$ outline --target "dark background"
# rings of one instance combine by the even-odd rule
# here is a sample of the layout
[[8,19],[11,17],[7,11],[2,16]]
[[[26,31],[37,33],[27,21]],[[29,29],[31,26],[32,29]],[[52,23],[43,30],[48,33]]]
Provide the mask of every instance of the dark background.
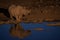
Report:
[[[33,33],[30,33],[32,34],[27,37],[21,40],[60,40],[60,26],[46,26],[47,22],[44,22],[40,24],[36,23],[37,24],[29,23],[30,24],[21,23],[24,29],[28,30],[29,28],[31,31]],[[58,0],[0,0],[0,8],[8,8],[9,6],[9,5],[14,4],[18,5],[17,4],[28,7],[29,8],[36,8],[40,7],[51,6],[51,5],[60,7],[60,1]],[[0,40],[20,40],[20,39],[16,37],[12,37],[9,32],[10,28],[11,28],[11,24],[3,24],[1,25],[0,26]],[[43,28],[45,30],[42,31],[37,30],[39,31],[35,30],[37,31],[34,30],[31,30],[33,28]],[[4,17],[3,18],[4,20]]]

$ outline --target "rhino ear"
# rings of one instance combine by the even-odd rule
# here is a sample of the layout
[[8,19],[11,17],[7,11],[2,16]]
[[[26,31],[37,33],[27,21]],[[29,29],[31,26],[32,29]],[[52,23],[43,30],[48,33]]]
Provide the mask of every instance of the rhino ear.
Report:
[[11,8],[15,8],[17,6],[13,4],[11,5],[10,5],[8,9],[10,10]]
[[31,11],[31,10],[32,9],[28,10],[28,13],[32,12]]
[[28,15],[30,15],[31,10],[32,9],[28,10]]
[[11,5],[9,6],[11,7],[15,7],[17,6],[13,4]]
[[23,9],[26,9],[26,7],[23,7]]

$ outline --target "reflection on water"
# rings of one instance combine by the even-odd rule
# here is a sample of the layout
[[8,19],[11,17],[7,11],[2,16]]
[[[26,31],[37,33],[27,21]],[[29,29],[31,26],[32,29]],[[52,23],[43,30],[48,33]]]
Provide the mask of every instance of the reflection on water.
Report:
[[31,31],[29,30],[24,30],[21,25],[17,24],[15,24],[15,27],[11,27],[10,32],[10,34],[16,37],[23,38],[29,35],[30,33],[31,35]]
[[[44,23],[38,24],[38,23],[29,23],[29,24],[21,23],[21,25],[22,27],[19,27],[19,24],[14,26],[11,26],[11,24],[3,24],[3,25],[0,25],[0,40],[20,40],[21,38],[23,38],[22,40],[60,40],[60,27],[57,26],[47,26],[46,24],[48,24],[47,22],[43,22]],[[41,29],[39,31],[37,30],[39,28]],[[28,35],[23,35],[23,34],[28,34]],[[35,28],[36,30],[34,30]],[[16,27],[16,26],[18,26]],[[20,29],[20,28],[22,28]],[[42,31],[42,30],[44,30]],[[26,32],[26,31],[28,31]],[[30,34],[30,33],[32,33]],[[37,29],[36,28],[37,28]],[[32,29],[33,29],[33,30]],[[14,33],[13,32],[14,32]],[[27,33],[28,32],[28,33]],[[22,34],[22,35],[21,34]]]
[[41,28],[34,28],[30,30],[36,30],[43,31],[45,29]]

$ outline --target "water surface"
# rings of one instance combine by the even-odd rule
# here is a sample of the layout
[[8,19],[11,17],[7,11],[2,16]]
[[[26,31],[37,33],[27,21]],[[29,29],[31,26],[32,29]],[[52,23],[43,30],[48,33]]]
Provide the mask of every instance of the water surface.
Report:
[[[36,23],[31,23],[27,24],[25,23],[21,23],[21,24],[25,30],[31,30],[31,33],[31,34],[23,39],[22,40],[60,40],[60,26],[49,26],[45,25],[49,23],[46,22],[44,22],[40,24]],[[10,28],[11,28],[11,24],[4,24],[0,25],[0,40],[20,40],[22,39],[20,39],[16,37],[11,36],[9,32]],[[39,31],[41,30],[32,30],[34,28],[43,28],[43,30]]]

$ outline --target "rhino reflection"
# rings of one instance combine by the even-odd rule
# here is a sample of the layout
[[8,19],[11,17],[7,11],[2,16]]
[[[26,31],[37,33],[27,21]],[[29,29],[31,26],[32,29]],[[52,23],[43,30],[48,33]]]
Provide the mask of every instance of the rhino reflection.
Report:
[[23,38],[29,35],[30,33],[31,35],[31,31],[29,30],[24,30],[19,24],[15,24],[15,27],[11,27],[10,32],[10,34],[16,37]]

